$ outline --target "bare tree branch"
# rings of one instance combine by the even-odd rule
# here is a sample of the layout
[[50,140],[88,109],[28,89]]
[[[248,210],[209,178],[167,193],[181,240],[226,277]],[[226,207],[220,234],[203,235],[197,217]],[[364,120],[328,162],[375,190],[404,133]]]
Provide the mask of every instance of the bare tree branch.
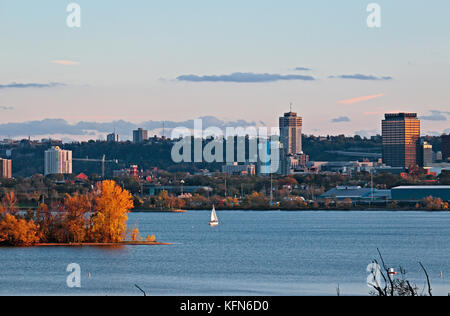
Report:
[[432,295],[432,291],[430,279],[427,271],[421,262],[419,262],[419,264],[423,270],[426,276],[427,280],[428,288],[428,292],[430,296],[434,296]]
[[145,296],[147,296],[145,291],[136,284],[135,283],[135,287],[141,291],[144,295]]

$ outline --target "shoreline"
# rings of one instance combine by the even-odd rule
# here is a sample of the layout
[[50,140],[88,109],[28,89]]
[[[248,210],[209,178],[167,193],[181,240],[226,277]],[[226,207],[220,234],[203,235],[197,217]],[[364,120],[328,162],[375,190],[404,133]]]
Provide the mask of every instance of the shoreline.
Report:
[[143,245],[147,246],[170,245],[174,245],[170,243],[156,242],[147,242],[143,241],[141,242],[135,241],[137,242],[131,242],[109,243],[44,243],[36,244],[29,247],[106,247],[129,246],[143,246]]
[[[377,208],[372,208],[368,209],[253,209],[249,210],[245,209],[216,209],[216,211],[225,212],[420,212],[439,213],[443,213],[450,212],[450,210],[433,210],[410,208],[401,209]],[[174,212],[170,211],[150,210],[132,210],[131,213],[154,213],[177,214],[182,214],[192,212],[210,212],[210,209],[197,209],[193,210],[186,210],[186,212]]]

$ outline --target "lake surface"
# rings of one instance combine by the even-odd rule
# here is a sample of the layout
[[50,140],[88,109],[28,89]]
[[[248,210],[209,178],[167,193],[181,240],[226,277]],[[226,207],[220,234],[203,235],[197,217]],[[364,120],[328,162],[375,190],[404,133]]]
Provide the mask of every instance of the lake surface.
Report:
[[[142,295],[133,285],[137,284],[151,295],[335,295],[338,284],[342,295],[368,295],[367,276],[366,268],[377,255],[377,246],[381,250],[389,266],[396,267],[402,265],[408,272],[408,276],[422,288],[425,284],[425,278],[418,264],[421,260],[429,271],[435,294],[446,295],[450,292],[450,213],[402,212],[217,212],[222,224],[214,229],[208,226],[210,212],[189,212],[184,214],[138,213],[130,214],[129,226],[137,224],[142,234],[156,234],[158,241],[175,243],[173,246],[128,246],[116,249],[88,248],[26,248],[14,249],[0,248],[0,295]],[[78,263],[82,270],[82,287],[78,289],[68,288],[66,284],[66,266],[71,263]],[[444,278],[439,277],[442,270]]]

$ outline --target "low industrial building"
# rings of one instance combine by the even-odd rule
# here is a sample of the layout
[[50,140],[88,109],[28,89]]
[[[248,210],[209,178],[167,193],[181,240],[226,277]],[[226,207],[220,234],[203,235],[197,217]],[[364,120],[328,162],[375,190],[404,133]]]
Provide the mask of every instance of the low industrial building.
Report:
[[351,199],[353,201],[385,201],[391,199],[391,190],[381,190],[368,188],[364,188],[357,186],[339,186],[334,188],[320,196],[320,199],[324,199],[341,200]]
[[440,185],[442,186],[402,186],[396,187],[391,190],[392,194],[392,199],[397,201],[412,202],[419,202],[428,197],[439,198],[445,201],[450,201],[450,186]]

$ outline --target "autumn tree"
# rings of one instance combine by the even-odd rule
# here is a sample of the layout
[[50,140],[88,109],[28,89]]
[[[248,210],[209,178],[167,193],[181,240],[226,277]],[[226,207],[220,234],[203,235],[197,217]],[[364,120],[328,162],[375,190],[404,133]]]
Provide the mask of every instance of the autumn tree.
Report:
[[429,196],[423,200],[424,207],[429,210],[441,210],[443,207],[443,200],[439,198],[435,198],[431,196]]
[[13,214],[17,212],[17,198],[14,192],[12,191],[8,192],[7,192],[3,198],[1,204],[1,209],[2,213],[8,213]]
[[24,219],[16,217],[10,214],[6,214],[0,222],[0,244],[11,246],[30,246],[39,242],[40,241],[39,232],[39,226],[32,221],[28,221]]
[[133,201],[130,192],[124,190],[113,181],[103,181],[99,186],[98,184],[96,195],[94,199],[95,203],[95,212],[92,217],[91,237],[94,242],[100,242],[107,243],[122,242],[126,236],[127,228],[128,213],[133,207]]
[[78,243],[86,241],[89,227],[89,216],[92,211],[92,194],[79,195],[78,193],[74,195],[66,195],[64,203],[64,214],[61,223],[61,229],[58,240],[60,242]]

